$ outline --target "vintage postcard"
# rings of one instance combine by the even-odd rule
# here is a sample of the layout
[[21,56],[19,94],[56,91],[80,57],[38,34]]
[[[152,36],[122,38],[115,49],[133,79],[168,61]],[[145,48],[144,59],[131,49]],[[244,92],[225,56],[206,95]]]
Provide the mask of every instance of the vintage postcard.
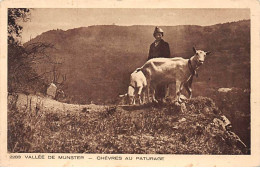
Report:
[[18,166],[54,166],[151,167],[194,166],[223,167],[260,166],[260,137],[259,133],[260,123],[259,113],[260,101],[259,89],[260,39],[260,2],[256,0],[216,0],[212,1],[170,0],[161,1],[153,0],[103,0],[99,1],[81,0],[21,0],[17,1],[5,0],[0,3],[1,11],[1,39],[0,62],[1,66],[0,97],[0,138],[1,146],[0,165],[9,167]]

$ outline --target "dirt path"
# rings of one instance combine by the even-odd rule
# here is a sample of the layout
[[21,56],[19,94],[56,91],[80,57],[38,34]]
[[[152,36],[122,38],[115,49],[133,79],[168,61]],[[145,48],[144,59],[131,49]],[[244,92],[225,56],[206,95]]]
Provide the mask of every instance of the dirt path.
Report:
[[[27,95],[19,93],[16,97],[17,97],[16,106],[19,111],[25,111],[36,112],[40,110],[40,111],[45,112],[57,112],[67,114],[65,113],[71,112],[69,113],[89,112],[98,112],[106,110],[107,106],[91,104],[87,105],[69,104],[60,102],[47,97],[42,97],[34,95]],[[12,95],[8,96],[8,101],[12,98],[16,98]]]

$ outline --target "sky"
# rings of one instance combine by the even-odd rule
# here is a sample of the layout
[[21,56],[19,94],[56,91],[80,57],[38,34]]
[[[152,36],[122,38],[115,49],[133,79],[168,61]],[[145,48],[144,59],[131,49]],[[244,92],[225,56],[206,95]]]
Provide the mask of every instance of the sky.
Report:
[[26,42],[40,34],[49,30],[58,29],[66,30],[81,27],[85,27],[93,25],[112,25],[112,24],[125,26],[136,25],[170,26],[181,25],[196,25],[205,26],[248,19],[250,19],[250,13],[249,9],[232,9],[228,8],[216,9],[189,9],[185,8],[185,9],[146,8],[83,8],[33,8],[31,11],[30,21],[20,24],[24,27],[22,35],[22,43]]

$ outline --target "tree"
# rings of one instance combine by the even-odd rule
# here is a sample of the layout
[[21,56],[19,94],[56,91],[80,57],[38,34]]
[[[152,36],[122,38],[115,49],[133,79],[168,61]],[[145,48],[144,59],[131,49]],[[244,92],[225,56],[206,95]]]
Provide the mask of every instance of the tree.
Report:
[[8,10],[8,45],[21,45],[19,39],[21,36],[21,34],[23,27],[17,23],[20,21],[27,22],[30,18],[30,9],[26,8],[11,8],[9,9]]
[[20,39],[23,28],[18,22],[27,22],[30,18],[30,9],[24,8],[9,8],[8,11],[8,92],[15,92],[20,91],[29,93],[33,91],[41,91],[45,89],[46,84],[45,84],[42,76],[36,73],[32,66],[35,62],[40,61],[44,58],[50,57],[46,52],[47,49],[55,47],[51,44],[43,43],[41,42],[33,43],[25,47],[21,43]]

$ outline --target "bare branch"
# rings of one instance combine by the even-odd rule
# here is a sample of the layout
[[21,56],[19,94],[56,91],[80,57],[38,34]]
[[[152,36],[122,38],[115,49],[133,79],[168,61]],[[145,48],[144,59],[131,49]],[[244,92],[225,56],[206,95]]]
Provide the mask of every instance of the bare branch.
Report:
[[28,80],[31,81],[40,77],[41,77],[46,74],[54,72],[52,70],[51,71],[45,72],[41,74],[31,78],[31,79]]

